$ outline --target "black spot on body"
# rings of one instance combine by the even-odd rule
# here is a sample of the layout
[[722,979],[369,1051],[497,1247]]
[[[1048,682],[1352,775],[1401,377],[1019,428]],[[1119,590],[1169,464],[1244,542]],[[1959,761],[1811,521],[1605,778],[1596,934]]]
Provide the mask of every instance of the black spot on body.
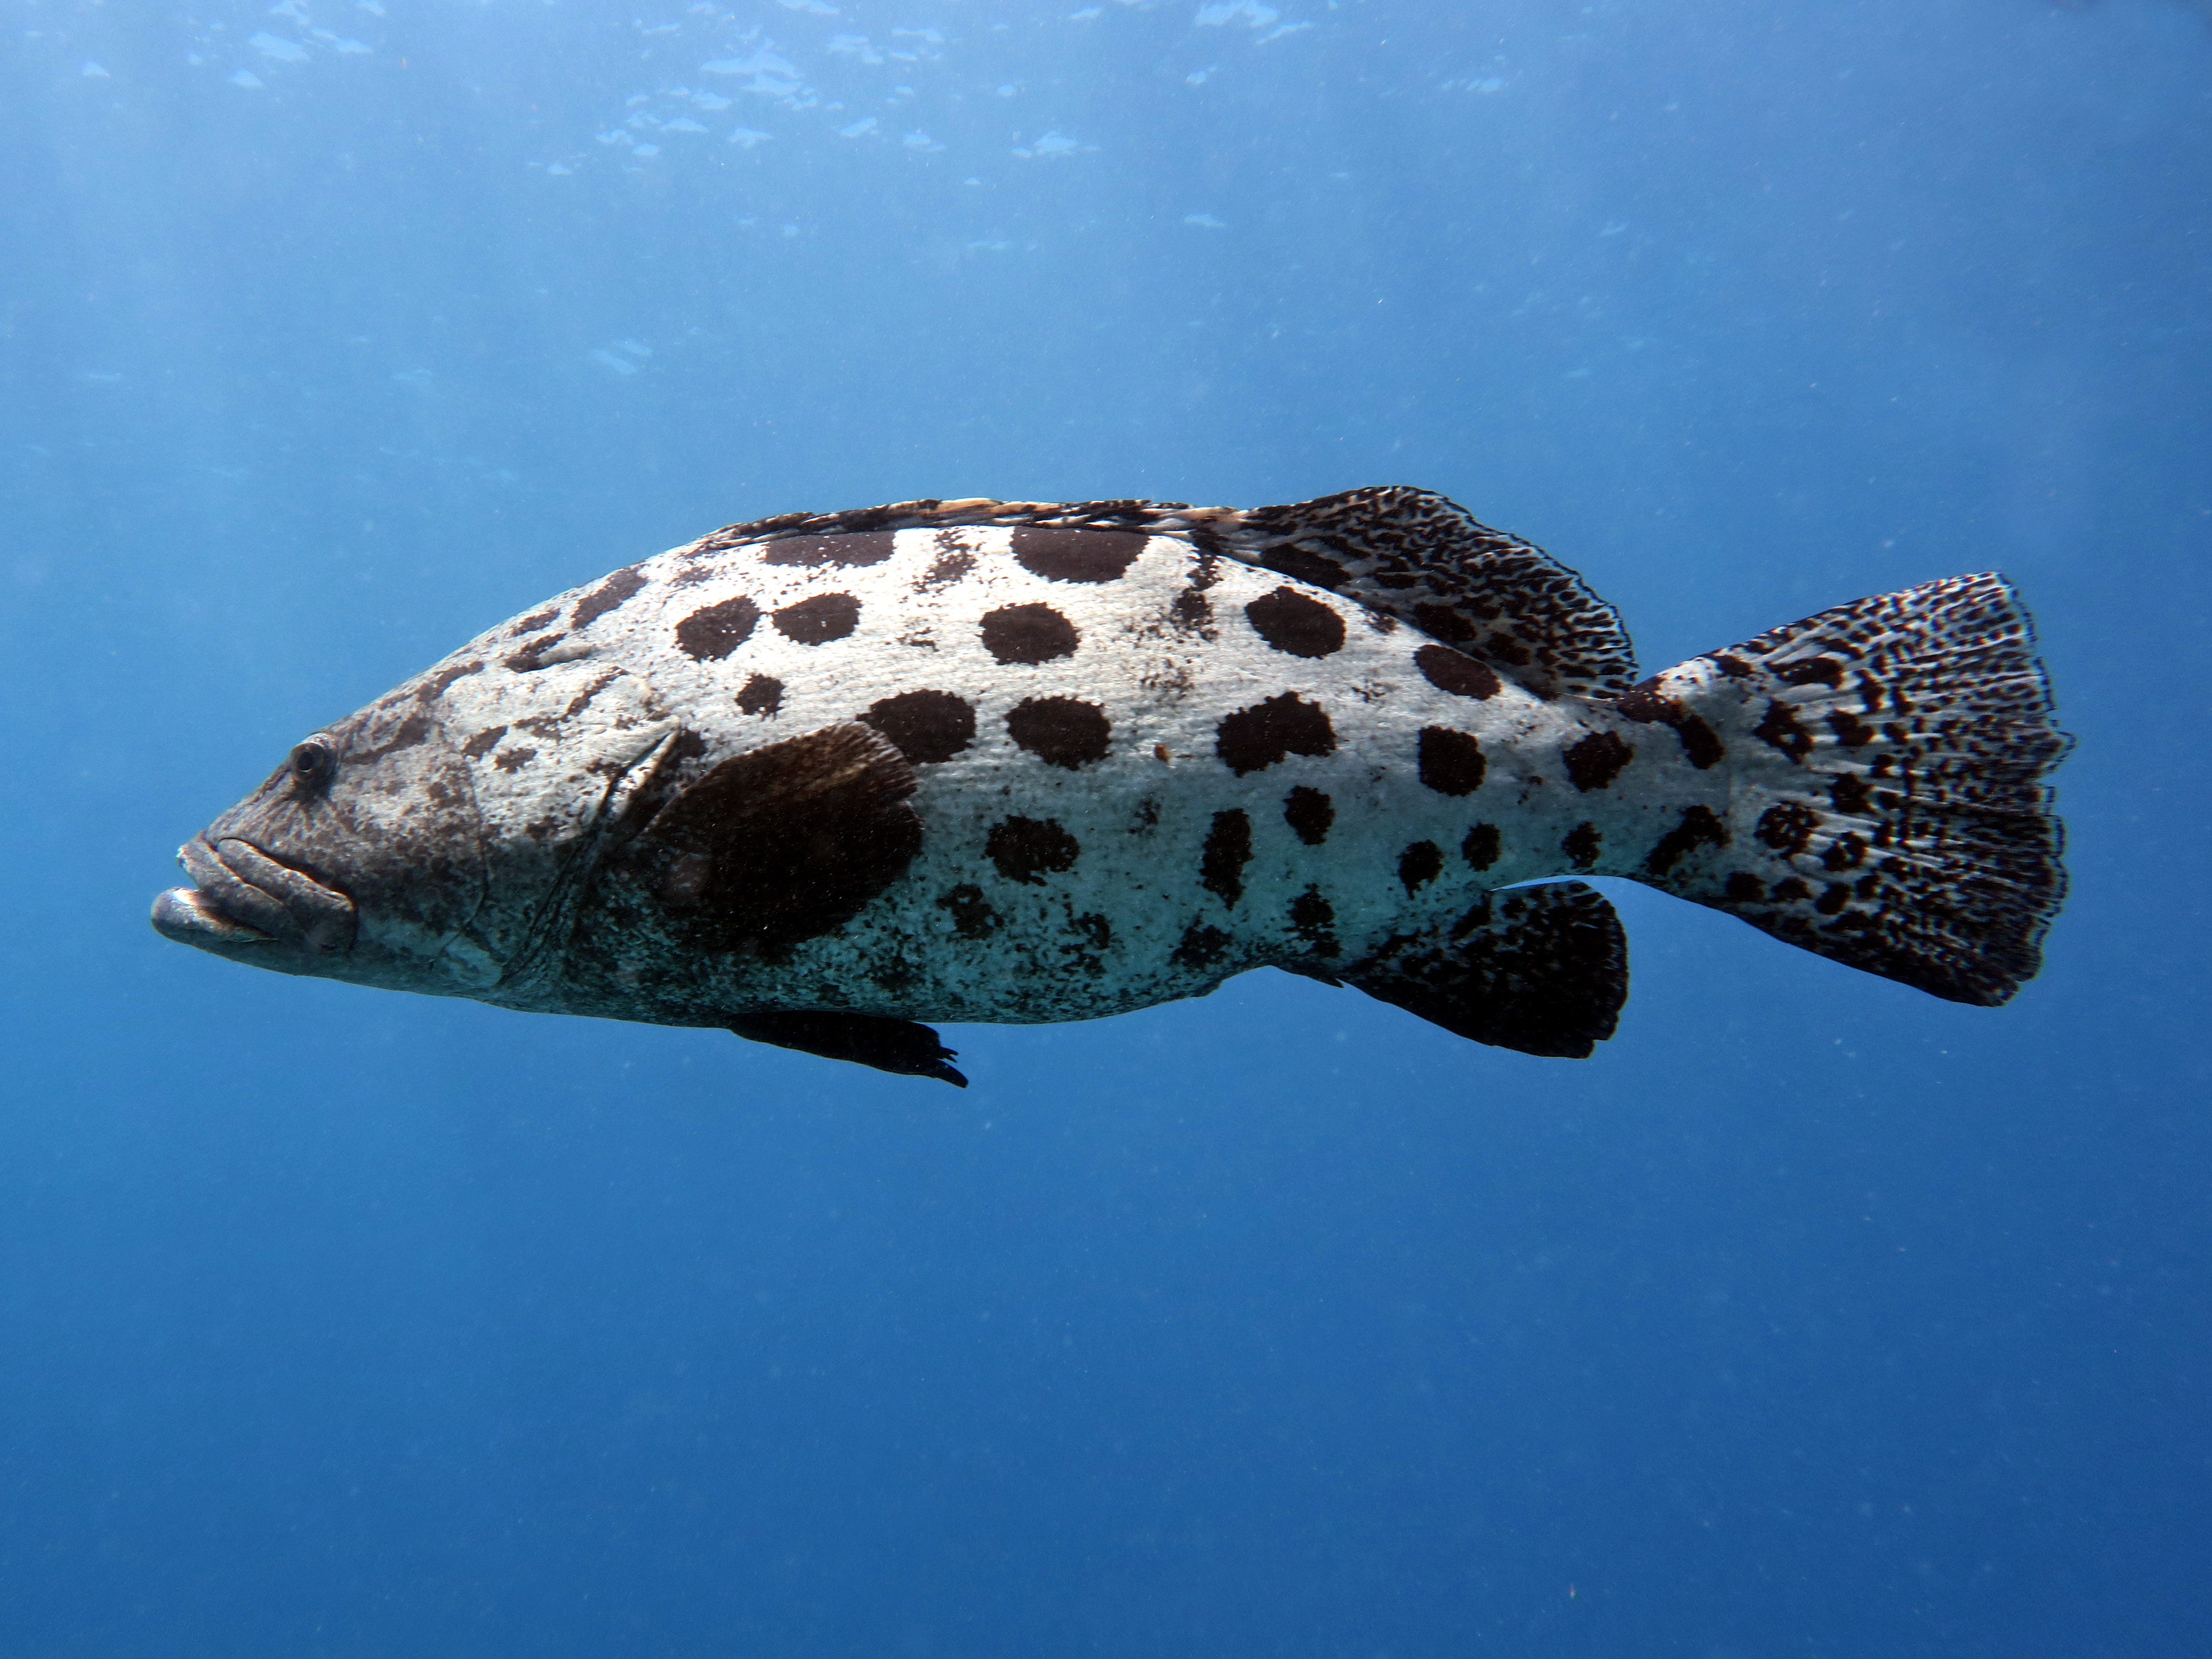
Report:
[[1026,699],[1008,713],[1005,724],[1016,744],[1049,764],[1073,770],[1103,758],[1109,746],[1110,723],[1104,711],[1097,706],[1071,698]]
[[1661,838],[1646,860],[1646,869],[1655,876],[1665,876],[1680,860],[1703,846],[1726,847],[1730,839],[1724,823],[1710,808],[1698,804],[1686,809],[1679,823]]
[[1809,806],[1799,802],[1783,802],[1768,809],[1759,818],[1753,832],[1760,842],[1787,856],[1803,853],[1820,820],[1820,812]]
[[1725,898],[1736,902],[1760,902],[1765,898],[1765,886],[1759,878],[1748,872],[1741,871],[1729,873],[1724,884],[1723,891]]
[[891,532],[850,535],[791,537],[768,544],[761,562],[766,565],[816,568],[829,566],[855,568],[880,564],[890,557],[896,546]]
[[1334,753],[1338,741],[1326,711],[1317,704],[1306,702],[1289,692],[1224,716],[1217,727],[1217,755],[1239,776],[1278,763],[1291,753],[1316,757]]
[[528,634],[545,626],[558,614],[559,607],[556,605],[520,618],[509,626],[508,633],[512,636],[519,636]]
[[973,570],[975,562],[974,552],[940,536],[939,556],[929,569],[915,585],[917,592],[931,592],[959,581]]
[[777,610],[772,617],[778,630],[796,644],[817,646],[849,636],[856,628],[860,609],[860,601],[851,594],[835,592],[814,596]]
[[1414,662],[1425,678],[1437,689],[1449,694],[1484,701],[1498,694],[1503,684],[1491,667],[1446,646],[1426,643],[1414,652]]
[[1200,587],[1194,584],[1178,592],[1170,609],[1170,623],[1179,631],[1209,638],[1213,636],[1212,605]]
[[1073,867],[1080,853],[1079,842],[1056,821],[1012,817],[998,823],[988,835],[985,851],[1003,878],[1028,884],[1041,884],[1043,874],[1063,872]]
[[462,746],[462,751],[470,760],[479,760],[494,747],[509,729],[506,725],[501,725],[478,732],[467,740]]
[[1097,977],[1106,972],[1103,954],[1112,945],[1112,930],[1109,919],[1098,912],[1069,915],[1068,930],[1074,939],[1059,947],[1079,969]]
[[1687,759],[1698,769],[1709,769],[1724,757],[1725,750],[1718,736],[1701,717],[1686,712],[1681,719],[1674,723],[1674,727]]
[[496,769],[504,772],[515,772],[536,757],[538,751],[533,748],[514,748],[502,752],[496,757],[495,763]]
[[426,702],[436,700],[457,680],[481,672],[484,665],[480,661],[474,661],[441,671],[416,695],[419,702]]
[[1771,890],[1771,899],[1777,902],[1801,902],[1812,897],[1810,889],[1803,880],[1793,876],[1774,884]]
[[938,905],[950,913],[956,932],[963,938],[979,940],[988,937],[1001,923],[997,912],[985,899],[981,889],[971,884],[963,884],[950,890],[937,901]]
[[783,683],[772,677],[756,674],[750,677],[735,700],[741,713],[764,717],[773,715],[779,711],[784,690]]
[[1285,799],[1284,818],[1304,844],[1317,846],[1324,843],[1334,824],[1334,812],[1332,798],[1322,791],[1304,785],[1293,787]]
[[1231,936],[1218,928],[1194,922],[1185,931],[1181,940],[1170,955],[1170,961],[1176,965],[1195,969],[1217,965],[1224,957],[1231,942]]
[[1801,763],[1814,745],[1814,737],[1799,723],[1795,708],[1778,700],[1770,701],[1762,722],[1753,729],[1753,734],[1786,755],[1794,763]]
[[1315,955],[1335,955],[1340,953],[1341,945],[1334,930],[1335,922],[1333,904],[1315,887],[1310,887],[1291,902],[1289,915],[1291,927]]
[[1657,690],[1657,679],[1645,681],[1615,701],[1614,708],[1625,717],[1643,723],[1664,723],[1674,731],[1688,761],[1698,769],[1708,769],[1724,757],[1725,750],[1717,733],[1700,716],[1690,712],[1680,700],[1662,696]]
[[922,690],[902,694],[875,702],[860,719],[897,746],[908,760],[919,763],[941,763],[951,759],[971,744],[976,729],[974,710],[962,697],[943,690]]
[[374,762],[391,755],[421,744],[431,736],[433,726],[431,718],[418,708],[410,712],[382,744],[349,753],[345,757],[348,762],[356,764]]
[[1060,611],[1042,603],[1002,607],[983,616],[979,629],[985,648],[1001,664],[1038,664],[1073,654],[1080,636],[1073,624]]
[[1341,650],[1346,635],[1343,618],[1334,608],[1289,586],[1280,586],[1247,605],[1243,609],[1255,630],[1275,650],[1300,658],[1320,659]]
[[1418,750],[1418,771],[1420,781],[1432,790],[1448,796],[1461,797],[1472,793],[1483,783],[1487,764],[1475,737],[1449,728],[1427,726],[1420,732]]
[[538,672],[544,665],[541,660],[543,653],[559,643],[568,636],[564,633],[556,631],[525,642],[519,649],[504,659],[504,666],[517,673]]
[[685,617],[675,628],[678,647],[696,661],[718,660],[726,658],[750,637],[762,615],[757,604],[749,597],[739,595],[705,607]]
[[1472,826],[1462,842],[1461,850],[1462,856],[1472,868],[1479,872],[1489,870],[1497,861],[1502,851],[1502,841],[1499,829],[1495,825],[1485,823]]
[[1409,845],[1402,851],[1397,864],[1397,873],[1409,896],[1442,873],[1444,860],[1442,850],[1435,842],[1424,841]]
[[1234,908],[1243,893],[1243,871],[1252,857],[1251,823],[1246,811],[1234,809],[1215,813],[1202,849],[1200,885]]
[[1588,870],[1595,867],[1601,849],[1601,835],[1594,823],[1585,822],[1577,825],[1563,838],[1561,848],[1577,869]]
[[1042,526],[1022,526],[1012,532],[1012,548],[1017,560],[1034,574],[1047,580],[1081,583],[1103,583],[1121,578],[1141,551],[1146,538],[1135,533]]
[[1635,750],[1612,732],[1601,732],[1586,736],[1565,750],[1562,757],[1570,778],[1578,790],[1586,793],[1608,787],[1633,757]]
[[603,615],[615,610],[647,585],[647,578],[636,567],[613,572],[577,603],[571,624],[573,629],[580,630]]

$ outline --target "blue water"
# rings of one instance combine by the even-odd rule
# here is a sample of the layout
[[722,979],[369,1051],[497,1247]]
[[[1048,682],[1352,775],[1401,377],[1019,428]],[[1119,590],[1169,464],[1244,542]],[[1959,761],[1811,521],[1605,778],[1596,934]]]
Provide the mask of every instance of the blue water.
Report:
[[[0,1656],[1608,1656],[2150,1659],[2212,1651],[2204,830],[2212,577],[2212,27],[2171,0],[1845,0],[1158,3],[927,0],[614,3],[5,0],[0,64],[0,696],[6,747],[5,1109],[0,1111]],[[1996,566],[2025,591],[2080,750],[2061,776],[2075,887],[2040,979],[2003,1011],[1960,1008],[1791,950],[1719,914],[1612,883],[1633,938],[1634,994],[1620,1036],[1582,1064],[1476,1048],[1363,996],[1263,971],[1199,1001],[1091,1025],[947,1028],[975,1085],[964,1094],[699,1033],[538,1017],[250,972],[160,941],[143,921],[172,851],[311,731],[544,596],[736,519],[932,495],[1277,502],[1381,482],[1430,486],[1551,549],[1621,607],[1653,667],[1861,594]]]

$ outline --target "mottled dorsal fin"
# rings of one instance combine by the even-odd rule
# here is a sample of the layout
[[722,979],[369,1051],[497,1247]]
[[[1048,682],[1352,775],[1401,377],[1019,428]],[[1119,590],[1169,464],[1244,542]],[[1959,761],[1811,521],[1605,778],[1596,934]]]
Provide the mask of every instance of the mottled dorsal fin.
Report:
[[854,534],[905,528],[1039,525],[1178,535],[1208,550],[1337,592],[1485,661],[1539,696],[1618,696],[1637,680],[1632,648],[1616,613],[1571,571],[1531,544],[1482,525],[1442,495],[1392,485],[1358,489],[1299,503],[1238,510],[1131,499],[1058,504],[988,500],[920,500],[832,514],[790,514],[720,529],[689,550],[697,554],[787,537]]

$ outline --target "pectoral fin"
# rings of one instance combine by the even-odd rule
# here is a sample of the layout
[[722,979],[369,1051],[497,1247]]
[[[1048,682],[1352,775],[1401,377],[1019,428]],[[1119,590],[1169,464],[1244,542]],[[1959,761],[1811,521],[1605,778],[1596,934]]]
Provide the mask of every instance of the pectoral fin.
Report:
[[835,1012],[789,1012],[749,1014],[731,1019],[728,1028],[742,1037],[830,1059],[852,1061],[896,1074],[933,1078],[965,1088],[968,1080],[948,1063],[957,1052],[943,1046],[936,1032],[928,1026],[908,1021]]
[[899,750],[866,726],[845,722],[726,759],[662,808],[641,837],[641,851],[660,860],[656,896],[701,949],[779,957],[799,943],[840,928],[898,879],[921,847],[922,825],[908,799],[916,787],[914,769]]

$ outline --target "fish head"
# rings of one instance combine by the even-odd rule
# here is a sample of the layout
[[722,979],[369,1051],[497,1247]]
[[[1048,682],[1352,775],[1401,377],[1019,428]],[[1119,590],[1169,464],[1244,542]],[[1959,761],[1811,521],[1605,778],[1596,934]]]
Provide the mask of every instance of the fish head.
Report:
[[482,997],[494,993],[568,915],[604,828],[677,727],[651,719],[632,677],[579,663],[523,674],[462,654],[350,716],[303,738],[263,784],[179,850],[191,884],[160,895],[151,921],[163,936],[230,959],[285,972],[426,994]]

